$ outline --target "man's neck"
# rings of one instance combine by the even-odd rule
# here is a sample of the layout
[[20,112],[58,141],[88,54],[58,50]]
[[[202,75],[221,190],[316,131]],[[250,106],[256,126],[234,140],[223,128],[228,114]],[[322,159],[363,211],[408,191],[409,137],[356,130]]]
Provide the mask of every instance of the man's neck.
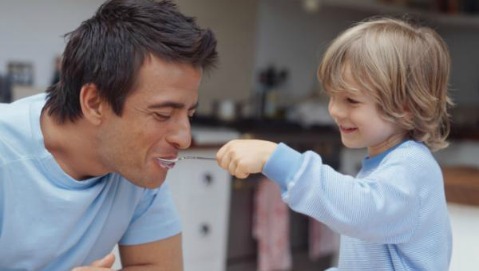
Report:
[[93,129],[85,120],[81,119],[74,122],[68,121],[64,123],[60,124],[51,116],[47,112],[43,112],[41,116],[41,130],[43,135],[45,148],[49,151],[66,174],[77,180],[84,180],[91,177],[104,175],[108,171],[103,168],[95,151],[98,149],[94,142]]

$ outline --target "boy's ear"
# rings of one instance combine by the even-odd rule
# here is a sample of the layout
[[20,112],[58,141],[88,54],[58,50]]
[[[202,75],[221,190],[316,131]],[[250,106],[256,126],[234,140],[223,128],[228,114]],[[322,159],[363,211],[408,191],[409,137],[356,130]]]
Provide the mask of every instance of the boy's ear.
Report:
[[100,96],[99,91],[96,85],[92,83],[82,85],[80,92],[80,104],[81,108],[84,118],[93,124],[96,125],[100,124],[104,113],[105,106],[103,101]]
[[405,117],[408,121],[412,121],[413,117],[413,113],[412,113],[408,104],[404,104],[403,106],[404,114],[405,112]]

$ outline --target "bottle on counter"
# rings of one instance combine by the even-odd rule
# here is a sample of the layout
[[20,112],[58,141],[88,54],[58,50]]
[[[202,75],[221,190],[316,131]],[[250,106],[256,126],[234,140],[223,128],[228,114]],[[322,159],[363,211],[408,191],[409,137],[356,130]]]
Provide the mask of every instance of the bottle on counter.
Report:
[[284,91],[283,87],[285,86],[288,78],[288,71],[285,69],[281,70],[277,70],[274,66],[270,66],[259,74],[259,81],[260,85],[259,98],[258,118],[263,119],[263,118],[272,119],[278,118],[280,110],[280,97]]

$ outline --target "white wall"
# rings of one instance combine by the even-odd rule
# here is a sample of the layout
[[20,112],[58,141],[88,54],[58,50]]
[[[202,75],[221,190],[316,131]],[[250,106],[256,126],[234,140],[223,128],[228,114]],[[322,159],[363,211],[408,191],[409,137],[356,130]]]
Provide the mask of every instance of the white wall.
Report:
[[237,101],[243,101],[249,98],[251,91],[251,79],[253,75],[256,30],[258,14],[258,4],[262,0],[238,0],[234,1],[216,0],[177,0],[179,7],[186,15],[196,17],[199,24],[203,27],[209,27],[214,32],[218,42],[217,49],[219,57],[218,67],[204,77],[200,89],[200,98],[198,112],[206,114],[209,114],[212,105],[215,100],[230,99]]
[[256,76],[253,84],[256,84],[258,71],[273,63],[277,68],[288,68],[290,72],[290,94],[294,97],[301,97],[306,95],[317,86],[316,71],[322,53],[329,43],[338,33],[365,16],[362,12],[343,10],[323,6],[317,13],[307,13],[303,8],[300,1],[282,0],[261,0],[260,5],[257,38],[255,68]]
[[34,0],[0,0],[0,73],[6,73],[7,62],[12,60],[21,61],[32,61],[34,68],[34,85],[41,88],[48,86],[52,79],[54,68],[54,60],[56,56],[62,53],[65,45],[64,34],[75,29],[81,22],[92,16],[94,12],[104,0],[44,0],[40,1]]

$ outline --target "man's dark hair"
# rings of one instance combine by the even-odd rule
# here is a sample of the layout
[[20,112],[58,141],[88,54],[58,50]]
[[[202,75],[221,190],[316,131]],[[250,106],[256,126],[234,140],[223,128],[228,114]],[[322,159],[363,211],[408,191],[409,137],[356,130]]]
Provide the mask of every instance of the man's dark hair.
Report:
[[126,98],[130,95],[134,88],[139,71],[145,60],[150,55],[169,62],[187,63],[206,70],[214,66],[217,58],[216,45],[216,40],[213,33],[208,29],[201,29],[196,23],[195,19],[181,14],[176,5],[169,0],[165,0],[157,2],[148,0],[111,0],[106,2],[101,6],[93,17],[85,21],[75,30],[65,35],[69,39],[63,54],[60,81],[47,89],[47,101],[45,107],[50,115],[54,116],[59,122],[74,121],[82,117],[79,99],[80,90],[85,84],[92,83],[96,85],[102,98],[109,102],[113,110],[117,115],[121,115]]

